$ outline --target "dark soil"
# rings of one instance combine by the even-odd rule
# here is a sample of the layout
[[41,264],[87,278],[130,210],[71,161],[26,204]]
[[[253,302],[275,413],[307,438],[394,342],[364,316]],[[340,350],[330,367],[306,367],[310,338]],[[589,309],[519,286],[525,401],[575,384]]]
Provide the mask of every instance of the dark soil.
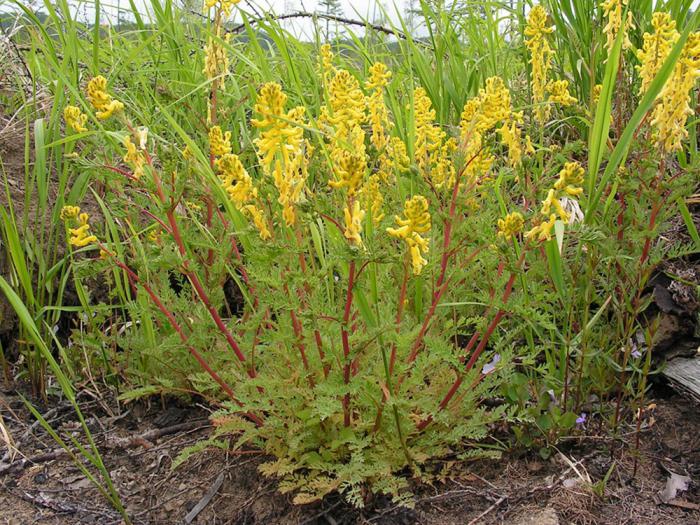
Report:
[[[587,436],[566,438],[548,461],[535,454],[506,453],[499,461],[452,462],[442,482],[415,483],[415,509],[398,508],[385,498],[368,499],[365,509],[351,508],[338,495],[313,505],[293,506],[291,496],[278,493],[275,480],[262,477],[256,467],[266,459],[258,451],[246,450],[233,454],[217,449],[196,454],[176,470],[171,469],[172,462],[184,448],[206,438],[210,430],[203,408],[183,408],[174,403],[164,406],[136,404],[121,408],[86,388],[79,397],[103,457],[126,507],[136,524],[185,524],[185,517],[211,488],[219,489],[191,524],[410,524],[441,525],[477,523],[492,524],[699,524],[700,517],[700,418],[696,404],[669,391],[658,390],[642,429],[639,454],[634,451],[634,428],[626,426],[611,458],[611,440],[595,433],[596,423],[590,421]],[[7,453],[0,459],[0,524],[120,524],[121,519],[52,440],[32,419],[17,395],[0,393],[0,408],[6,429],[20,453]],[[55,428],[80,434],[73,412],[66,404],[55,403],[46,416]],[[667,505],[659,498],[670,472],[689,476],[693,480],[687,490]],[[614,462],[614,468],[602,496],[590,487],[603,479]],[[634,458],[638,456],[638,471],[633,478]],[[436,470],[448,465],[446,460],[436,466]]]

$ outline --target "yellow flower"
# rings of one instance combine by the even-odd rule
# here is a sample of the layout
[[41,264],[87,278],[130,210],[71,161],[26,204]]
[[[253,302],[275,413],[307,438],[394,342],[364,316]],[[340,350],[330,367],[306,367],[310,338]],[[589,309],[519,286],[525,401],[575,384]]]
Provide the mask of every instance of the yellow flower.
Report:
[[431,218],[428,209],[428,201],[423,196],[417,195],[405,202],[404,207],[404,212],[405,220],[397,216],[394,218],[399,228],[387,228],[387,231],[390,235],[404,240],[409,248],[409,254],[411,258],[414,275],[419,275],[427,262],[421,255],[427,253],[429,248],[427,240],[420,235],[428,232],[431,228]]
[[90,226],[88,221],[89,217],[87,213],[81,213],[78,218],[79,226],[75,228],[69,228],[69,232],[71,236],[69,241],[72,246],[79,247],[84,247],[97,241],[97,237],[89,234]]
[[83,114],[81,110],[77,107],[69,105],[65,107],[64,112],[64,119],[67,125],[69,125],[74,131],[78,133],[88,131],[85,126],[87,119],[87,115]]
[[435,111],[427,94],[423,88],[417,88],[414,92],[414,100],[413,104],[415,124],[415,156],[416,162],[423,176],[429,180],[434,187],[438,188],[449,187],[454,184],[455,172],[451,157],[458,144],[452,139],[448,139],[446,134],[439,126],[434,123],[435,117]]
[[[400,137],[390,137],[384,154],[380,155],[379,164],[377,171],[382,181],[386,183],[395,180],[394,172],[402,173],[408,171],[410,167],[410,160],[407,153],[406,145]],[[449,163],[449,158],[444,160]]]
[[634,25],[632,21],[632,12],[628,11],[627,16],[627,20],[623,27],[622,21],[624,8],[628,5],[628,0],[604,0],[601,4],[604,14],[608,21],[603,30],[606,35],[606,49],[611,52],[617,35],[620,30],[624,31],[623,40],[623,48],[627,49],[631,47],[631,43],[628,37],[628,29],[634,29]]
[[641,81],[639,92],[640,97],[645,94],[649,86],[668,56],[673,46],[679,38],[679,34],[676,28],[676,23],[668,13],[657,12],[652,15],[652,26],[654,29],[654,34],[644,33],[643,38],[644,42],[642,48],[637,50],[637,57],[641,63],[635,67],[638,70]]
[[[229,60],[224,46],[220,40],[220,30],[218,27],[216,37],[209,37],[208,43],[205,47],[205,65],[203,72],[209,80],[222,76],[227,75],[229,70]],[[224,39],[227,44],[230,40],[230,32]],[[222,80],[221,87],[224,85]]]
[[546,219],[545,221],[531,229],[525,236],[528,239],[536,237],[539,241],[551,239],[551,234],[557,219],[558,218],[564,222],[568,222],[570,218],[569,214],[564,208],[559,199],[560,197],[575,198],[581,195],[583,190],[580,186],[584,180],[584,169],[576,162],[567,162],[559,173],[559,177],[553,188],[549,190],[546,198],[542,203],[542,207],[540,212]]
[[511,112],[511,102],[510,93],[504,82],[500,77],[494,76],[486,80],[485,88],[481,89],[479,94],[480,106],[474,126],[476,131],[482,134],[491,129],[499,122],[508,118]]
[[335,68],[332,63],[333,59],[333,53],[330,44],[323,44],[320,49],[319,72],[323,81],[324,88],[327,89],[332,75],[335,74]]
[[380,183],[381,177],[377,174],[373,174],[363,186],[361,192],[366,204],[366,208],[370,209],[373,223],[377,226],[385,216],[382,210],[384,200],[381,191]]
[[584,180],[584,169],[576,162],[567,162],[560,172],[558,181],[554,184],[554,189],[559,190],[563,190],[567,195],[575,197],[580,195],[583,191],[582,185]]
[[550,240],[552,235],[552,231],[555,225],[556,221],[556,214],[551,214],[548,219],[532,229],[525,234],[525,237],[528,239],[536,237],[540,241],[545,241]]
[[523,140],[522,131],[519,125],[522,124],[523,118],[522,112],[514,112],[503,124],[498,130],[501,137],[501,143],[508,147],[508,159],[511,167],[516,167],[520,165],[522,161],[523,150],[528,156],[534,153],[530,138],[527,134]]
[[230,141],[231,137],[231,132],[227,130],[224,134],[220,126],[213,126],[209,131],[210,153],[215,156],[220,156],[231,152],[231,145]]
[[541,213],[546,216],[551,214],[551,208],[555,208],[554,209],[556,213],[563,222],[568,222],[569,218],[569,214],[565,211],[560,201],[556,196],[555,189],[550,189],[545,200],[542,202],[542,206]]
[[156,227],[149,232],[148,237],[149,241],[154,242],[152,243],[157,243],[160,241],[161,233],[162,233],[159,227]]
[[500,77],[491,77],[486,80],[485,87],[480,90],[478,95],[466,102],[461,116],[460,127],[461,146],[466,161],[465,174],[467,179],[472,181],[477,177],[487,173],[495,159],[484,146],[484,135],[488,132],[500,121],[506,121],[500,130],[503,143],[509,146],[511,159],[520,161],[521,154],[515,141],[519,139],[520,131],[514,128],[515,122],[508,122],[508,119],[518,120],[522,114],[512,114],[510,93]]
[[349,241],[352,246],[359,247],[364,247],[361,236],[362,226],[362,221],[365,215],[365,211],[361,209],[360,202],[356,199],[352,206],[352,210],[347,205],[344,210],[345,224],[344,235]]
[[596,84],[593,89],[593,103],[597,105],[600,99],[600,96],[602,92],[602,84]]
[[133,169],[133,176],[137,181],[143,176],[144,172],[145,159],[142,153],[137,148],[135,144],[131,140],[130,136],[126,136],[123,143],[127,151],[123,159],[123,160],[131,165]]
[[262,211],[254,205],[246,205],[242,210],[249,215],[253,221],[254,225],[258,230],[260,239],[267,240],[271,238],[271,234],[268,228],[267,222]]
[[387,133],[387,129],[389,126],[389,117],[388,110],[385,104],[383,91],[389,80],[391,73],[383,63],[375,63],[370,69],[370,77],[365,83],[366,88],[373,91],[368,99],[369,116],[372,132],[371,141],[378,151],[384,150],[388,142]]
[[498,227],[498,236],[508,240],[522,231],[524,223],[523,215],[518,212],[512,212],[503,219],[499,219],[497,223]]
[[370,73],[369,78],[366,82],[365,87],[369,90],[384,89],[388,84],[392,74],[388,69],[386,65],[377,61],[371,66],[369,71]]
[[551,57],[553,53],[547,36],[555,29],[547,24],[547,12],[540,4],[532,8],[528,16],[527,25],[524,32],[526,37],[525,43],[530,52],[530,62],[532,69],[532,76],[531,80],[533,104],[535,105],[535,118],[542,125],[549,116],[550,107],[545,102],[545,90],[547,83],[547,76],[551,66]]
[[687,117],[694,114],[694,110],[690,104],[690,98],[697,79],[700,75],[700,32],[696,32],[689,35],[671,75],[659,95],[657,104],[653,112],[651,125],[656,128],[656,142],[665,152],[671,152],[681,149],[681,141],[687,137],[688,132],[685,128]]
[[348,132],[353,128],[364,123],[366,119],[365,111],[367,103],[367,99],[361,90],[357,79],[346,70],[342,69],[336,71],[329,87],[329,108],[327,108],[325,120],[334,127],[341,140],[345,138]]
[[428,172],[430,167],[432,154],[440,148],[445,133],[434,122],[436,115],[435,111],[432,107],[432,103],[425,90],[421,87],[414,89],[414,99],[413,103],[415,124],[415,157],[419,168],[423,171]]
[[74,219],[78,217],[80,213],[80,207],[76,206],[66,205],[62,207],[62,208],[59,216],[61,220],[66,221],[72,219]]
[[307,152],[312,150],[303,136],[304,115],[305,109],[300,106],[285,112],[287,98],[279,84],[270,82],[262,87],[255,105],[255,110],[261,118],[251,120],[252,124],[261,130],[260,136],[254,141],[264,174],[272,176],[279,195],[278,202],[283,206],[283,218],[288,226],[295,224],[296,218],[295,207],[302,198],[307,176],[308,160]]
[[102,120],[106,119],[116,112],[120,112],[124,107],[122,103],[113,99],[106,90],[107,80],[102,76],[96,76],[89,81],[86,90],[88,99],[97,112],[96,117]]
[[245,203],[256,198],[258,194],[251,177],[247,172],[237,155],[228,153],[216,160],[215,164],[222,186],[227,193],[237,209],[241,210]]
[[223,14],[227,17],[231,15],[232,9],[234,5],[238,4],[240,0],[205,0],[205,7],[208,8],[216,7],[218,3],[217,9],[220,9]]
[[340,150],[336,152],[334,163],[336,180],[329,180],[328,185],[335,189],[347,188],[348,194],[351,197],[359,188],[365,173],[366,165],[363,158],[346,150]]
[[547,85],[547,90],[549,94],[548,102],[562,105],[563,106],[569,106],[576,103],[577,101],[576,97],[571,96],[568,90],[568,86],[569,82],[566,80],[558,80],[556,81],[550,81]]

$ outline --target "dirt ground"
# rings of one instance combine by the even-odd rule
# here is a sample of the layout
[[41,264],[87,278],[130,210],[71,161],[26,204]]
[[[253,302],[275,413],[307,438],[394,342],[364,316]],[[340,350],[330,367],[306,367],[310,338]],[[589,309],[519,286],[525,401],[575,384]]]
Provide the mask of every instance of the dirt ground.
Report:
[[[536,455],[505,454],[501,460],[457,464],[443,482],[428,484],[415,482],[416,505],[414,509],[396,507],[385,497],[369,500],[365,509],[350,508],[338,495],[313,505],[293,506],[290,496],[277,493],[275,481],[261,476],[256,467],[266,459],[254,450],[230,454],[218,449],[197,454],[174,471],[170,465],[182,449],[206,437],[210,430],[204,408],[137,404],[119,408],[85,389],[79,396],[109,471],[135,524],[374,524],[422,524],[429,525],[476,524],[660,524],[697,525],[700,521],[700,420],[697,405],[665,388],[656,388],[653,408],[642,429],[637,475],[633,477],[634,453],[633,427],[625,428],[611,459],[610,440],[596,433],[593,421],[587,436],[567,439],[547,462]],[[25,410],[22,401],[13,393],[0,394],[4,423],[21,453],[13,456],[0,446],[0,524],[121,524],[121,519]],[[45,417],[57,428],[79,431],[74,415],[66,404],[53,404]],[[689,488],[667,504],[660,497],[671,472],[691,477]],[[587,480],[593,483],[603,479],[614,461],[615,466],[603,494],[596,494]]]

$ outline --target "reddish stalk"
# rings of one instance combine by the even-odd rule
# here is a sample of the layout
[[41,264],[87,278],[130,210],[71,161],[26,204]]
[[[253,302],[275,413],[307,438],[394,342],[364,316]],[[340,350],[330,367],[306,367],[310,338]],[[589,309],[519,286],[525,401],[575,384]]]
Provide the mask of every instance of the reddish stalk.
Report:
[[[183,258],[183,271],[194,288],[199,298],[205,306],[210,314],[216,325],[225,337],[230,347],[240,362],[244,365],[246,358],[218,313],[212,305],[210,300],[197,276],[189,267],[186,257],[186,249],[174,214],[173,207],[170,207],[166,213],[171,232],[178,248],[180,254]],[[145,151],[146,160],[151,168],[157,194],[163,206],[167,202],[163,191],[161,182],[156,170],[154,169],[150,155]],[[256,372],[254,368],[246,367],[247,374],[252,378],[256,378]]]
[[[348,386],[350,378],[350,366],[351,364],[349,359],[350,353],[349,335],[347,329],[350,318],[351,307],[353,299],[353,291],[355,275],[355,261],[351,260],[349,267],[349,275],[345,307],[344,309],[343,324],[341,332],[344,359],[345,363],[344,368],[344,384]],[[347,428],[350,424],[350,412],[349,408],[350,398],[350,393],[345,393],[343,400],[344,424]]]
[[[400,330],[400,323],[401,323],[406,295],[409,272],[408,264],[404,261],[404,273],[397,307],[396,324],[396,328],[397,334]],[[397,351],[396,343],[393,343],[391,351],[389,365],[389,377],[393,374],[396,359]]]
[[[641,289],[645,273],[643,267],[649,256],[652,238],[651,233],[655,228],[657,216],[666,198],[660,198],[652,207],[648,228],[649,236],[646,238],[642,253],[640,257],[637,286],[637,293],[633,302],[635,314],[631,316],[624,334],[626,340],[628,335],[631,331],[639,304],[642,291]],[[626,369],[631,351],[630,344],[625,344],[625,349],[620,376],[613,423],[613,427],[616,431],[619,420],[622,400],[622,388],[626,381]],[[665,160],[662,156],[659,166],[658,173],[653,182],[651,190],[656,191],[665,171]]]
[[[457,378],[439,405],[438,410],[440,411],[445,409],[463,382],[465,374],[472,369],[479,357],[485,349],[490,338],[500,321],[506,313],[501,307],[487,328],[479,344],[472,354],[463,371],[458,373]],[[511,272],[502,297],[502,302],[504,305],[512,294],[514,282],[516,277],[516,272]],[[465,359],[478,338],[478,333],[475,333],[472,337],[464,351]],[[429,416],[416,426],[420,432],[433,420],[432,416]],[[524,249],[518,262],[518,268],[522,263],[526,252]]]
[[[236,397],[232,389],[211,367],[196,349],[188,343],[188,338],[172,313],[164,306],[162,302],[149,285],[141,281],[137,274],[130,269],[127,265],[117,259],[105,248],[101,246],[101,248],[112,256],[114,263],[121,269],[126,272],[132,285],[140,284],[148,294],[151,299],[156,306],[166,317],[171,325],[196,361],[237,405],[243,407],[243,404]],[[262,425],[263,422],[261,418],[255,414],[247,413],[247,416],[258,425]]]

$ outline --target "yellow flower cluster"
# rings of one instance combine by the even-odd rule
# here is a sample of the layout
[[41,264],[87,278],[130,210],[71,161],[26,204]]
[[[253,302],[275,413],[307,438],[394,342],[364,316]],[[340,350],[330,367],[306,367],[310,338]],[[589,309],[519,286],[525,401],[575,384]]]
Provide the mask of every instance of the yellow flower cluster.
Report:
[[525,43],[531,55],[530,62],[532,69],[531,77],[532,95],[536,120],[542,125],[549,118],[550,106],[545,103],[545,94],[548,72],[551,67],[551,59],[553,52],[547,36],[555,30],[547,24],[548,13],[540,4],[533,7],[529,13],[526,27],[524,32],[526,37]]
[[629,49],[632,45],[628,37],[628,31],[634,28],[631,11],[627,11],[627,19],[623,28],[623,12],[628,3],[628,0],[604,0],[601,4],[604,14],[607,19],[607,23],[603,29],[606,36],[606,49],[611,52],[616,38],[620,30],[624,31],[623,40],[623,48]]
[[559,173],[559,179],[549,191],[546,198],[542,203],[542,207],[540,213],[546,218],[543,222],[526,233],[525,238],[536,238],[541,241],[551,239],[551,234],[557,219],[558,218],[564,222],[568,222],[570,218],[569,212],[568,214],[559,198],[564,197],[578,197],[583,191],[581,185],[584,179],[584,169],[576,162],[567,162]]
[[250,217],[258,231],[261,239],[266,240],[271,238],[271,233],[269,229],[263,212],[254,202],[258,196],[258,191],[254,184],[252,179],[236,154],[226,153],[215,161],[215,167],[223,188],[227,193],[236,208],[244,214]]
[[[204,47],[205,57],[205,65],[203,71],[209,81],[218,77],[227,75],[229,71],[229,60],[225,48],[220,39],[220,30],[218,27],[216,37],[209,37],[208,44]],[[227,44],[230,40],[231,34],[229,32],[224,39]],[[225,84],[222,79],[220,84],[223,88]]]
[[106,92],[107,80],[102,76],[96,76],[89,81],[86,89],[87,97],[91,104],[97,112],[96,115],[99,119],[103,120],[108,118],[116,112],[120,112],[124,106],[120,101],[113,99],[110,94]]
[[516,167],[521,164],[523,153],[530,155],[535,153],[530,137],[527,134],[523,140],[521,127],[519,127],[523,122],[522,112],[513,112],[510,117],[498,130],[501,137],[501,143],[508,148],[508,159],[511,167]]
[[234,5],[238,4],[240,0],[205,0],[205,8],[210,8],[215,7],[221,11],[226,17],[230,16]]
[[491,77],[486,80],[486,86],[478,92],[477,96],[467,101],[461,116],[460,129],[461,145],[468,163],[464,171],[468,179],[473,180],[477,177],[488,172],[493,162],[494,158],[484,145],[484,136],[500,122],[504,122],[498,130],[503,144],[508,147],[509,162],[511,166],[518,166],[522,159],[523,150],[529,154],[534,153],[529,136],[523,140],[521,127],[523,120],[522,112],[512,112],[510,92],[500,77]]
[[408,247],[414,275],[419,275],[423,267],[427,264],[427,260],[422,256],[429,251],[428,241],[420,235],[427,233],[431,228],[431,218],[428,208],[428,202],[426,198],[417,194],[405,202],[404,207],[404,220],[398,216],[394,217],[399,228],[387,228],[387,232],[392,236],[403,239]]
[[328,184],[334,189],[339,189],[346,188],[349,197],[353,197],[361,185],[363,180],[366,168],[366,162],[361,156],[344,149],[337,151],[334,161],[336,180],[329,180]]
[[320,57],[319,70],[323,83],[324,89],[327,89],[330,83],[332,76],[335,72],[335,68],[333,64],[333,55],[330,44],[323,44],[320,49]]
[[547,88],[549,95],[548,102],[558,104],[564,106],[569,106],[577,103],[577,99],[569,94],[568,88],[569,82],[566,80],[553,80],[548,83]]
[[[364,176],[368,170],[364,131],[362,126],[367,120],[367,111],[370,101],[364,94],[357,79],[346,70],[335,68],[332,63],[333,56],[329,46],[325,45],[321,47],[321,69],[327,94],[327,105],[322,106],[320,118],[321,125],[326,128],[334,177],[327,183],[335,190],[345,189],[347,198],[344,210],[345,226],[344,235],[352,247],[364,247],[361,235],[362,229],[362,222],[366,214],[361,201],[356,198],[358,191],[370,205],[374,204],[373,217],[381,217],[382,198],[378,183],[363,185]],[[372,141],[375,147],[387,149],[387,131],[389,127],[388,112],[383,101],[383,91],[390,77],[390,73],[383,64],[374,64],[367,87],[373,90],[371,101],[371,124],[373,135]]]
[[371,94],[368,99],[369,117],[372,132],[371,137],[371,141],[377,151],[382,152],[387,145],[388,140],[387,133],[387,129],[389,125],[389,119],[388,110],[384,101],[384,89],[387,85],[391,76],[391,73],[384,64],[377,62],[370,69],[370,76],[365,85],[366,89],[371,90]]
[[72,246],[80,248],[88,245],[97,241],[97,237],[91,234],[90,233],[89,217],[87,213],[80,213],[80,208],[76,206],[64,206],[60,213],[60,218],[66,222],[78,219],[78,227],[68,229],[70,236],[69,242]]
[[497,223],[498,227],[498,236],[508,240],[512,237],[517,236],[522,231],[524,224],[524,217],[518,212],[512,212],[503,219],[499,219]]
[[215,167],[223,188],[228,194],[231,200],[240,211],[248,201],[257,198],[258,192],[253,183],[252,179],[245,169],[238,156],[234,154],[228,153],[222,156],[215,161]]
[[364,245],[361,237],[362,225],[362,221],[365,215],[365,211],[361,207],[359,200],[353,200],[352,207],[349,203],[344,209],[345,227],[344,235],[351,245],[357,247],[363,247]]
[[63,115],[66,123],[68,125],[76,132],[79,133],[88,131],[85,126],[87,119],[87,115],[82,113],[82,111],[77,107],[69,105],[65,107]]
[[667,152],[671,152],[681,149],[681,141],[687,137],[688,133],[685,127],[688,115],[694,115],[694,111],[690,104],[691,93],[700,74],[700,32],[690,33],[671,75],[659,95],[657,104],[654,110],[651,123],[656,129],[656,143]]
[[221,156],[230,153],[232,150],[230,141],[231,137],[231,132],[229,131],[223,132],[220,126],[212,126],[208,132],[210,147],[210,154],[214,156]]
[[385,215],[384,214],[382,208],[384,200],[381,190],[381,177],[377,174],[373,174],[363,186],[361,190],[362,196],[365,202],[365,207],[371,211],[372,222],[377,225],[382,221]]
[[457,146],[456,141],[450,139],[440,126],[435,124],[436,114],[429,97],[423,87],[414,89],[413,104],[415,127],[415,139],[414,152],[417,165],[423,176],[437,189],[453,187],[455,179],[455,170],[451,158],[452,154]]
[[259,137],[254,141],[263,171],[267,175],[272,177],[279,194],[278,202],[283,206],[283,217],[288,227],[296,223],[296,205],[301,201],[308,174],[308,159],[307,152],[310,152],[310,146],[303,136],[304,116],[305,109],[298,106],[286,112],[285,108],[287,98],[279,84],[272,82],[266,84],[261,88],[255,106],[255,111],[261,118],[251,120],[252,124],[261,131]]
[[144,175],[144,167],[146,163],[145,158],[141,150],[131,141],[131,137],[128,136],[122,141],[126,149],[126,153],[123,158],[124,161],[130,164],[133,170],[133,176],[137,181]]
[[570,95],[568,88],[569,83],[565,80],[548,80],[548,75],[552,65],[551,60],[554,53],[549,42],[549,36],[555,29],[547,24],[548,13],[541,5],[537,5],[530,11],[525,32],[526,39],[525,43],[530,52],[530,62],[532,69],[531,76],[532,98],[534,106],[534,118],[541,126],[549,119],[553,103],[565,106],[569,106],[576,103],[577,99]]
[[346,146],[357,147],[355,128],[361,126],[366,120],[366,112],[367,100],[356,78],[349,71],[342,69],[337,69],[329,85],[329,106],[322,107],[322,122],[327,123],[335,129],[336,141],[346,141]]
[[64,221],[77,218],[80,213],[80,207],[76,206],[66,205],[62,207],[59,215],[60,219]]
[[637,50],[637,54],[640,64],[636,66],[641,80],[639,91],[640,96],[644,95],[652,81],[665,61],[674,45],[679,37],[675,22],[668,13],[657,12],[652,15],[652,26],[655,31],[651,34],[647,32],[643,35],[643,44],[642,48]]

